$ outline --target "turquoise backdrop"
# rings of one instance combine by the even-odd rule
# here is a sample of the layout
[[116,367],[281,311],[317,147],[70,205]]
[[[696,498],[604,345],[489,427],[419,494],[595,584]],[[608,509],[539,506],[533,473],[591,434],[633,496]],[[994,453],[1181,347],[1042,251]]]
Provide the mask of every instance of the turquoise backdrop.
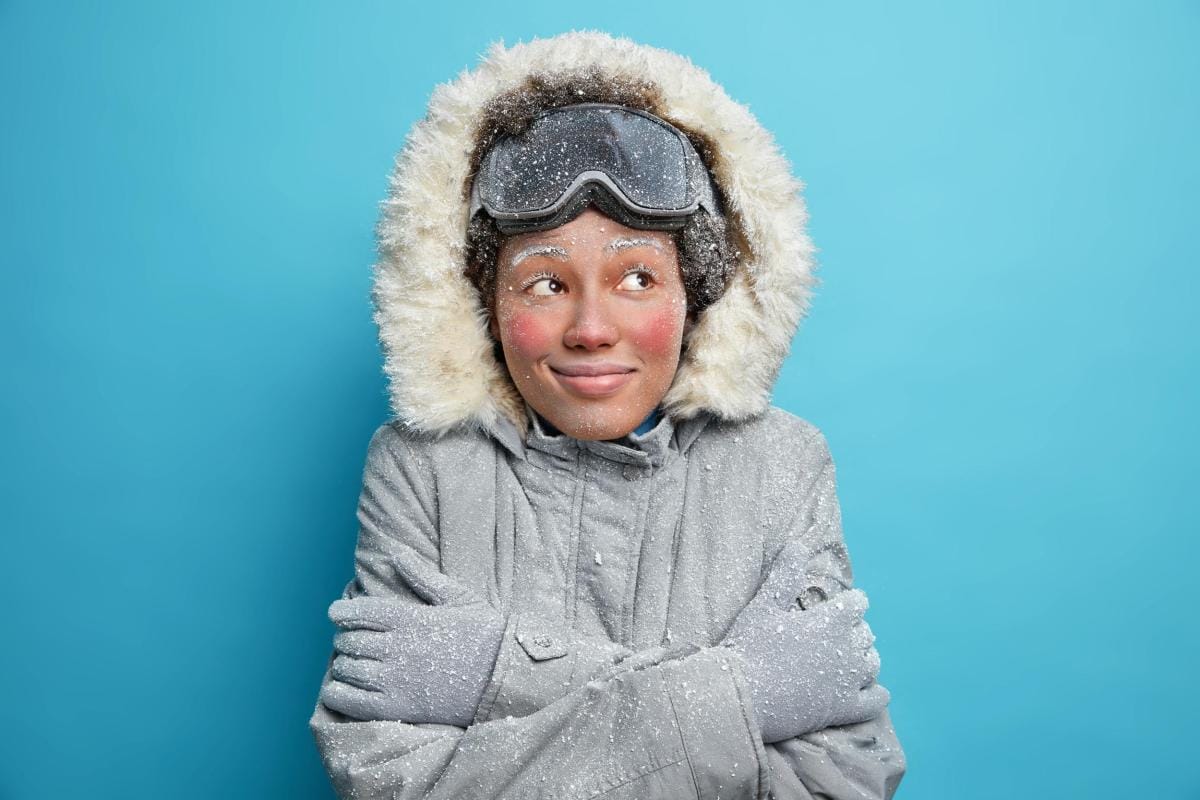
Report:
[[822,427],[837,459],[846,533],[858,581],[868,591],[895,723],[911,764],[898,798],[1198,798],[1197,568],[1198,330],[1197,194],[1200,190],[1200,9],[1196,2],[606,3],[0,2],[0,422],[0,599],[10,621],[0,672],[0,797],[10,800],[69,798],[331,798],[307,723],[333,634],[324,612],[351,574],[357,492],[368,437],[388,413],[368,295],[375,219],[393,157],[435,85],[473,63],[489,42],[599,28],[690,55],[772,129],[806,185],[823,282],[778,385],[775,402]]

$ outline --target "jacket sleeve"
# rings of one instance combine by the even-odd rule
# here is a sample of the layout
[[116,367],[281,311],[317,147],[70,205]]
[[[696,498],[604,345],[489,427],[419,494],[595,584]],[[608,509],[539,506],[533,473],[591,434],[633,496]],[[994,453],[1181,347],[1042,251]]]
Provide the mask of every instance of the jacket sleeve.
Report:
[[[879,717],[862,723],[832,727],[766,745],[771,785],[770,797],[780,800],[856,800],[892,798],[905,772],[906,760],[886,709]],[[818,586],[830,597],[852,586],[852,569],[842,533],[840,509],[836,493],[835,469],[825,437],[812,426],[792,480],[803,486],[797,515],[785,530],[779,548],[794,536],[804,537],[812,554],[806,570],[812,586]]]
[[[353,720],[317,703],[309,724],[324,764],[339,796],[346,798],[593,798],[766,797],[768,773],[765,749],[747,712],[749,695],[734,655],[724,647],[706,648],[677,658],[654,652],[597,656],[589,648],[605,649],[602,643],[548,633],[543,620],[512,614],[501,651],[475,722],[467,729],[445,725]],[[401,580],[388,560],[397,552],[438,564],[436,499],[426,458],[396,426],[385,425],[376,432],[369,447],[359,507],[360,530],[356,554],[356,576],[347,592],[385,595],[421,603],[419,594]],[[574,665],[549,704],[504,688],[535,681],[517,665],[565,663],[559,650],[577,648]],[[331,679],[327,667],[322,686]]]

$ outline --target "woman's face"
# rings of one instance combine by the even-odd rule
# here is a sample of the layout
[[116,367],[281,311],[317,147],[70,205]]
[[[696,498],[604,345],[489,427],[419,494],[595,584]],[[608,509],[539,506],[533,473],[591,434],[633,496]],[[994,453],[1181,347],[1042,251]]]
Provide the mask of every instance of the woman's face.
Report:
[[668,233],[629,228],[590,208],[570,222],[554,229],[515,236],[504,241],[498,254],[495,311],[490,331],[502,344],[507,366],[518,389],[530,406],[563,433],[581,440],[617,439],[635,429],[667,393],[678,365],[687,312],[686,298],[673,239]]

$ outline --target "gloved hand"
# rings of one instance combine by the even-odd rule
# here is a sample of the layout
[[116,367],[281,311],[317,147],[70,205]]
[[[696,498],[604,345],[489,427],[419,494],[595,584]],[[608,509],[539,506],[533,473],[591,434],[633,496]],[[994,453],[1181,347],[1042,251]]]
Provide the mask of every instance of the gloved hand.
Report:
[[779,741],[833,725],[861,722],[877,717],[891,700],[887,690],[875,682],[881,662],[873,645],[875,637],[862,617],[869,605],[865,593],[857,589],[840,592],[827,599],[804,569],[808,554],[798,541],[787,546],[772,566],[772,572],[755,597],[739,614],[721,644],[739,653],[745,661],[745,672],[764,743]]
[[496,659],[505,625],[504,618],[485,603],[460,606],[425,606],[390,598],[362,596],[333,602],[328,615],[341,629],[333,641],[337,653],[331,666],[332,679],[321,692],[321,701],[329,708],[360,720],[401,720],[412,723],[434,722],[465,727],[471,724]]
[[359,720],[401,720],[412,723],[430,722],[469,727],[494,667],[506,623],[506,618],[475,594],[468,591],[434,569],[420,570],[415,559],[394,562],[405,584],[430,606],[398,598],[365,596],[337,600],[329,608],[329,617],[340,629],[334,639],[336,654],[331,667],[331,680],[321,692],[321,701],[329,708]]
[[857,589],[839,594],[809,610],[792,611],[763,605],[750,615],[740,615],[722,644],[735,650],[745,659],[747,680],[764,742],[778,741],[826,727],[870,720],[882,712],[891,698],[886,689],[875,682],[881,660],[873,646],[874,636],[862,617],[868,605],[866,595]]

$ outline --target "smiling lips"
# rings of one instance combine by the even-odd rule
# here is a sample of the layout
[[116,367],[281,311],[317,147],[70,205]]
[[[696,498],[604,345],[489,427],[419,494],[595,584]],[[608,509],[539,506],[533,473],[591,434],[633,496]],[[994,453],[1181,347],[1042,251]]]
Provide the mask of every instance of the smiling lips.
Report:
[[590,397],[600,397],[613,394],[630,381],[635,370],[631,367],[607,362],[601,362],[592,364],[550,366],[551,372],[559,383],[574,394]]

